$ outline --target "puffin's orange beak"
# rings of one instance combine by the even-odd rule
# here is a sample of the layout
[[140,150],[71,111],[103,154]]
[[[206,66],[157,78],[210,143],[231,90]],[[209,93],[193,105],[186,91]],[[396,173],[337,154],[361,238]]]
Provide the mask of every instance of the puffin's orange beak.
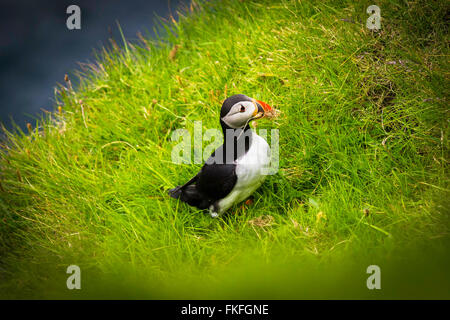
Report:
[[253,100],[253,101],[256,107],[254,112],[253,115],[254,119],[256,119],[264,117],[265,113],[271,111],[273,111],[272,110],[271,106],[264,102],[254,99]]
[[271,111],[272,109],[272,107],[266,103],[258,100],[256,100],[257,103],[262,106],[262,107],[265,113],[266,112]]

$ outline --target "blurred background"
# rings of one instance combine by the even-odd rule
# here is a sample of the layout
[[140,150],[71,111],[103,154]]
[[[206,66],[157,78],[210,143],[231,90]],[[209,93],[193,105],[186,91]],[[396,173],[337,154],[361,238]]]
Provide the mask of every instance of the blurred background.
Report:
[[[2,0],[0,6],[0,120],[8,129],[12,128],[12,119],[20,128],[25,128],[28,121],[33,124],[43,109],[51,111],[53,107],[54,89],[56,83],[63,83],[64,75],[71,75],[78,67],[79,62],[94,62],[94,50],[109,45],[109,38],[114,38],[120,46],[122,42],[118,26],[119,24],[127,40],[137,39],[137,32],[154,35],[153,29],[156,16],[167,18],[172,14],[175,18],[177,9],[182,1],[178,0],[163,0],[159,1],[143,0],[85,0],[81,1],[51,0],[32,1],[28,0]],[[66,26],[66,20],[70,15],[66,13],[67,7],[73,4],[78,5],[81,10],[81,30],[69,30]],[[75,76],[70,79],[76,84]]]

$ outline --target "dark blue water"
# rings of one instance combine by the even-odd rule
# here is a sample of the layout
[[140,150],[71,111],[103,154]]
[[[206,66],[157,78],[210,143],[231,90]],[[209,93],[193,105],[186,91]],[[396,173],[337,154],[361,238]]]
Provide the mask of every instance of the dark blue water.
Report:
[[[16,0],[1,0],[0,9],[0,121],[11,129],[11,118],[23,129],[27,122],[34,123],[42,109],[49,110],[53,109],[54,88],[58,82],[63,84],[64,74],[73,74],[74,69],[79,69],[78,62],[94,61],[93,51],[109,44],[109,39],[114,38],[119,45],[122,41],[117,24],[118,22],[127,40],[137,39],[137,32],[152,34],[156,15],[167,18],[171,13],[175,16],[181,0],[152,1],[148,0],[87,0],[83,1],[47,0],[32,1]],[[66,21],[69,16],[65,9],[72,4],[78,5],[81,10],[81,30],[69,30],[66,26]]]

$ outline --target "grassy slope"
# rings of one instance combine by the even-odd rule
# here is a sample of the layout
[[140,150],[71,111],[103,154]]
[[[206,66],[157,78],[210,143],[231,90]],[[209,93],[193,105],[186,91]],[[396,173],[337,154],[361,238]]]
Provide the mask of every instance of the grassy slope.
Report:
[[[102,53],[98,63],[84,70],[80,89],[61,88],[57,100],[62,112],[56,111],[29,134],[9,134],[8,151],[1,155],[1,295],[11,297],[111,296],[130,297],[378,297],[365,288],[365,269],[369,263],[385,266],[385,279],[403,280],[401,290],[385,281],[384,297],[448,296],[448,276],[440,279],[448,243],[448,97],[448,31],[444,22],[445,2],[409,3],[390,1],[380,2],[383,31],[374,34],[365,28],[367,2],[339,1],[323,3],[310,1],[252,2],[226,1],[214,4],[193,5],[176,23],[169,23],[164,38],[116,47]],[[276,106],[283,113],[276,121],[261,120],[258,127],[280,129],[280,170],[254,194],[254,205],[234,207],[225,218],[215,219],[167,197],[165,190],[190,178],[200,166],[171,164],[172,130],[187,127],[192,133],[194,120],[203,120],[203,128],[217,128],[221,102],[226,96],[242,92]],[[82,293],[65,289],[65,267],[77,263],[84,271]],[[409,272],[424,280],[418,289],[399,276],[408,273],[392,261],[402,260],[405,266],[419,255],[426,263]],[[252,225],[253,218],[271,214],[274,224],[265,226]],[[419,273],[434,272],[436,282]],[[180,45],[174,59],[170,59],[174,44]]]

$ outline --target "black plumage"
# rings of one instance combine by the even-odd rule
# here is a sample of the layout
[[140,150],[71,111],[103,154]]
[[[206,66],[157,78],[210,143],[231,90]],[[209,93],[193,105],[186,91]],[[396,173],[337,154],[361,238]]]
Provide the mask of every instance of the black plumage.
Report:
[[200,209],[205,209],[215,205],[216,201],[220,200],[230,193],[234,186],[237,180],[235,170],[236,164],[217,164],[205,164],[197,175],[185,184],[169,190],[169,195],[175,198],[187,203]]
[[[169,190],[169,195],[174,198],[178,199],[200,209],[206,209],[230,193],[237,181],[235,160],[241,156],[243,152],[247,152],[251,144],[251,135],[246,134],[251,129],[248,125],[244,128],[244,132],[241,135],[242,129],[233,129],[229,127],[221,121],[224,133],[224,143],[214,151],[205,163],[199,173],[185,184]],[[244,149],[238,146],[243,143]]]

